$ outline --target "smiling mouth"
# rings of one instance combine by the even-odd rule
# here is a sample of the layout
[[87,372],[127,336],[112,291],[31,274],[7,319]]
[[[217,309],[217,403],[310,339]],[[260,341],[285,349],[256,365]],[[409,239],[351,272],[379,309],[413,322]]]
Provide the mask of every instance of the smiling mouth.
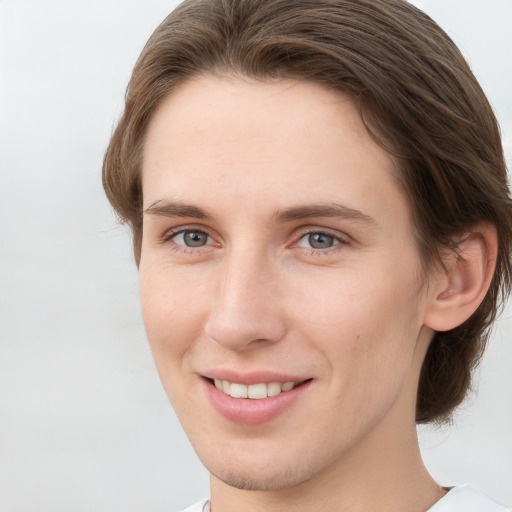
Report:
[[298,382],[293,381],[281,383],[282,382],[259,383],[248,385],[217,379],[207,379],[219,390],[225,394],[235,398],[243,398],[257,400],[276,396],[280,394],[291,390],[302,385],[312,379]]

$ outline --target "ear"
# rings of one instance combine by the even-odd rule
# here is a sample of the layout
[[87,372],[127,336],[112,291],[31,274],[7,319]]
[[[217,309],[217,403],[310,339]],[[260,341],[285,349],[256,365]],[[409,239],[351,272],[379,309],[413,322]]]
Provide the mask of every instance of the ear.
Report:
[[495,225],[483,222],[476,225],[457,241],[457,249],[443,258],[444,267],[431,274],[428,301],[424,324],[436,331],[447,331],[460,325],[474,313],[483,300],[489,288],[495,269],[498,245]]

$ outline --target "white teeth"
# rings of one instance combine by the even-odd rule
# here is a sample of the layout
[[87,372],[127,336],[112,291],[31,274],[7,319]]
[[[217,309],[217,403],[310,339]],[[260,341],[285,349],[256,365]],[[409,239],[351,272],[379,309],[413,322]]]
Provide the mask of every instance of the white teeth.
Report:
[[236,398],[247,398],[248,394],[248,388],[246,385],[235,383],[231,383],[230,390],[229,394],[233,397]]
[[221,391],[235,398],[263,399],[265,398],[275,396],[283,392],[293,389],[300,382],[288,382],[282,383],[276,382],[247,385],[236,383],[232,383],[228,381],[218,379],[214,379],[215,387]]
[[281,384],[277,382],[273,382],[268,384],[267,395],[270,396],[275,396],[281,393],[282,389],[281,388]]
[[259,384],[248,385],[248,398],[255,399],[260,399],[267,398],[267,385],[263,383]]
[[295,384],[294,382],[287,382],[282,385],[282,391],[287,391],[292,390]]

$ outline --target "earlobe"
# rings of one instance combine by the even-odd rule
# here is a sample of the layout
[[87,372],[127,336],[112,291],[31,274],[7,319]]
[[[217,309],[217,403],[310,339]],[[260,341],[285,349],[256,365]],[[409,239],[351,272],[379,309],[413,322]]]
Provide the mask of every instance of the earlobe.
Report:
[[454,328],[461,324],[473,314],[484,298],[490,285],[496,264],[497,250],[497,235],[495,227],[488,223],[478,223],[457,242],[457,248],[449,253],[444,261],[444,269],[439,270],[432,278],[428,308],[425,319],[425,325],[436,331],[446,331]]

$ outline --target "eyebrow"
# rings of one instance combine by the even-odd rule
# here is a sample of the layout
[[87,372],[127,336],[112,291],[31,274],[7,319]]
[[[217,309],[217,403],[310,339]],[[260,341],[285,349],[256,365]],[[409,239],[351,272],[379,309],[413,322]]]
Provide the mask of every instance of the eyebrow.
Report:
[[[288,208],[274,213],[272,220],[278,223],[283,223],[319,217],[338,218],[355,221],[371,225],[377,225],[377,221],[372,217],[359,210],[348,207],[340,204],[333,203],[331,204],[321,205],[314,204]],[[178,201],[162,200],[157,200],[144,210],[144,214],[168,217],[185,217],[207,220],[211,220],[214,218],[203,209],[194,205],[186,204]]]
[[173,201],[158,200],[145,209],[143,213],[150,215],[155,215],[167,217],[187,217],[207,220],[211,220],[213,218],[204,210],[196,206]]
[[326,205],[306,205],[287,209],[275,213],[273,217],[274,220],[281,223],[311,218],[319,217],[338,218],[355,221],[371,225],[377,225],[377,221],[372,217],[360,211],[340,204],[333,203]]

